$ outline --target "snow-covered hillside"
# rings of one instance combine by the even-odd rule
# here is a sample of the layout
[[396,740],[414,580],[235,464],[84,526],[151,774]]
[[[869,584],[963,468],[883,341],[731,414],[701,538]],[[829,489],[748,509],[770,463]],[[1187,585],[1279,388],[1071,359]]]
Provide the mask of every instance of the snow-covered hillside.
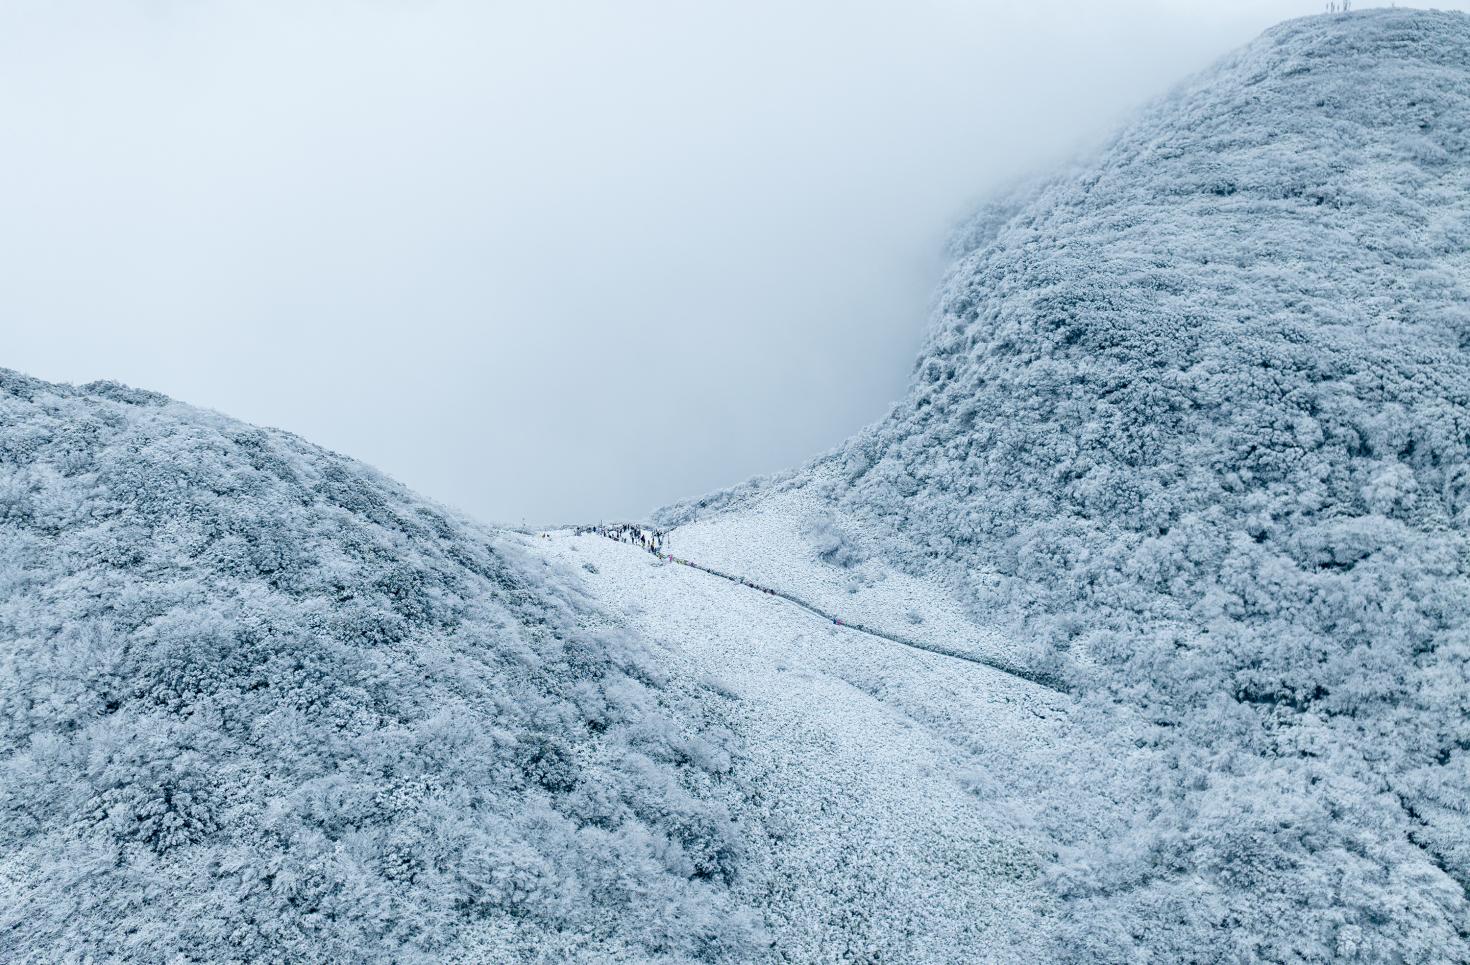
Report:
[[1141,113],[1092,160],[994,201],[963,232],[910,393],[883,421],[808,466],[659,512],[665,551],[707,571],[593,534],[491,532],[425,503],[369,469],[300,441],[108,382],[72,389],[0,370],[0,960],[78,961],[1470,962],[1470,17],[1386,9],[1282,24]]
[[[734,700],[726,721],[736,748],[728,781],[739,793],[734,809],[741,827],[762,830],[747,841],[746,867],[736,883],[736,899],[758,912],[773,941],[772,960],[796,962],[1032,962],[1042,958],[1056,906],[1042,873],[1047,856],[1035,850],[1025,810],[1002,807],[976,789],[1029,784],[1026,749],[1073,741],[1066,697],[971,662],[917,651],[833,624],[779,598],[595,535],[555,532],[547,538],[526,537],[527,549],[585,569],[587,588],[620,626],[631,628],[658,648],[670,674],[705,680]],[[820,564],[797,562],[780,575],[807,588],[821,583]],[[757,535],[758,544],[783,556],[792,552],[785,534],[773,529]]]
[[0,371],[0,959],[7,961],[508,961],[744,959],[766,945],[757,921],[730,898],[750,840],[720,799],[729,754],[718,719],[729,697],[670,677],[639,641],[595,612],[573,574],[528,557],[515,541],[448,515],[365,467],[278,432],[260,430],[153,395],[104,383],[73,390]]
[[[884,564],[861,530],[844,526],[841,518],[833,515],[812,486],[771,492],[742,511],[704,515],[670,531],[665,544],[670,551],[707,565],[730,570],[762,584],[778,587],[845,619],[904,637],[930,638],[958,651],[1011,662],[1017,655],[1013,639],[973,619],[954,590],[930,578],[920,579]],[[831,471],[822,466],[816,473]]]
[[[1126,776],[1106,776],[1078,748],[1055,744],[1033,762],[1053,774],[1094,773],[1113,801],[1097,835],[1077,835],[1066,790],[1037,789],[1038,832],[1053,842],[1050,881],[1062,910],[1052,957],[1082,960],[1470,960],[1470,435],[1470,19],[1458,14],[1381,10],[1287,22],[1142,113],[1093,160],[993,204],[965,232],[910,394],[887,419],[807,470],[665,511],[676,544],[704,529],[752,527],[797,499],[824,507],[836,532],[856,533],[877,570],[902,568],[909,583],[954,590],[974,621],[1073,682],[1090,733],[1150,721]],[[814,532],[798,556],[820,555],[834,540]]]

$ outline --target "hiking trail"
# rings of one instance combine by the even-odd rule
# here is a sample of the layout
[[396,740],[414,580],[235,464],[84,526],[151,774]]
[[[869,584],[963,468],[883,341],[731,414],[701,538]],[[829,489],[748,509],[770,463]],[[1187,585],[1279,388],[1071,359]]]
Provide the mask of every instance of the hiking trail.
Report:
[[968,653],[938,644],[906,637],[858,622],[844,620],[838,615],[792,593],[759,584],[745,577],[721,570],[663,551],[666,534],[643,525],[619,523],[580,527],[574,531],[579,534],[589,533],[639,548],[668,563],[684,566],[782,600],[840,627],[907,647],[983,666],[1064,695],[1070,695],[1070,688],[1061,680],[1053,675],[1019,666],[999,658]]

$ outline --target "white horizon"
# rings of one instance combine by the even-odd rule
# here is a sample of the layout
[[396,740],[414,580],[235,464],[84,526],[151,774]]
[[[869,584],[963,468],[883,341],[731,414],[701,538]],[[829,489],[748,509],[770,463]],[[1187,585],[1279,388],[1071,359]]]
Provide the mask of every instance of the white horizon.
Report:
[[5,350],[0,365],[56,382],[114,379],[292,432],[375,465],[426,495],[493,523],[618,519],[807,460],[883,414],[905,388],[949,230],[997,185],[1052,166],[1102,136],[1130,111],[1282,19],[1320,12],[1319,2],[1043,4],[768,4],[556,3],[515,10],[462,3],[173,4],[159,1],[109,5],[19,3],[0,10],[0,252],[8,269],[0,291]]

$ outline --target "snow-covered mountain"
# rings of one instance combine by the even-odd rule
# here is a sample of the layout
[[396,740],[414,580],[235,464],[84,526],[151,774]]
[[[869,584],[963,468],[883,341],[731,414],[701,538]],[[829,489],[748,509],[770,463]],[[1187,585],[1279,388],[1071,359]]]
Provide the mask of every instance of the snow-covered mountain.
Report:
[[656,551],[573,530],[531,534],[487,530],[418,499],[366,467],[277,433],[116,385],[54,386],[0,370],[0,955],[15,960],[1170,962],[1470,962],[1470,17],[1388,9],[1286,23],[1143,111],[1093,158],[994,201],[963,231],[910,392],[886,419],[807,466],[659,512]]
[[668,680],[639,640],[597,616],[570,573],[530,558],[512,542],[416,498],[374,471],[279,432],[261,430],[148,393],[100,383],[75,390],[0,371],[0,960],[18,961],[471,961],[744,958],[760,930],[728,897],[745,844],[716,788],[728,761],[718,693]]
[[810,468],[665,511],[663,522],[731,526],[801,501],[812,559],[834,525],[868,557],[929,585],[952,587],[978,621],[1000,628],[1026,662],[1072,680],[1080,727],[1093,735],[1136,729],[1134,747],[1103,762],[1086,741],[1050,746],[1033,764],[1043,781],[996,785],[987,794],[1033,813],[1060,911],[1055,956],[1081,960],[1466,961],[1470,921],[1470,436],[1470,20],[1459,14],[1382,10],[1284,23],[1143,112],[1092,160],[990,205],[964,233],[908,397],[883,421]]

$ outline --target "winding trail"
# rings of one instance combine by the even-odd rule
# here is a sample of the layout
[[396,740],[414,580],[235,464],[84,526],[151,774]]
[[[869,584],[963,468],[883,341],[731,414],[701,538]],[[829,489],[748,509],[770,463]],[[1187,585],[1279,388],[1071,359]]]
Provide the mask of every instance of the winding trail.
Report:
[[619,532],[652,533],[645,528],[629,524],[620,524],[612,527],[590,528],[586,531],[614,541],[636,546],[663,560],[694,569],[785,601],[835,625],[907,647],[983,666],[1061,694],[1071,694],[1065,682],[1052,675],[1022,667],[1000,659],[967,653],[941,645],[905,637],[856,622],[849,622],[809,601],[790,593],[758,584],[746,578],[661,551],[662,534],[653,533],[653,539],[641,543],[637,538],[620,538]]
[[[523,544],[548,565],[574,569],[590,604],[588,612],[644,641],[651,667],[681,701],[675,722],[701,720],[714,732],[729,731],[729,763],[711,778],[707,791],[726,804],[742,835],[742,872],[731,885],[739,902],[755,912],[771,936],[771,954],[750,960],[777,962],[1027,963],[1045,960],[1043,941],[1058,910],[1042,873],[1048,857],[1029,834],[1026,799],[1038,753],[1071,740],[1070,699],[972,659],[952,659],[857,629],[800,604],[739,576],[748,566],[688,550],[719,567],[670,562],[664,539],[649,553],[647,534],[629,530],[624,539],[606,539],[585,529],[547,531]],[[838,610],[844,603],[815,597],[782,562],[760,577]],[[649,714],[650,726],[669,726],[659,714]],[[880,623],[884,610],[863,619]]]

